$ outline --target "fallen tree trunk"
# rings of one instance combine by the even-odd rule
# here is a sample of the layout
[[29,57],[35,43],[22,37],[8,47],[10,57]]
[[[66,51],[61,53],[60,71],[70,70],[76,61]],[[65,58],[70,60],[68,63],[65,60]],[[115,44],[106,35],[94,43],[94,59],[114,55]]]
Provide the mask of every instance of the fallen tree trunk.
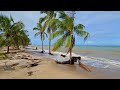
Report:
[[[83,64],[80,62],[81,58],[82,57],[72,57],[71,61],[73,65],[75,61],[76,63],[78,59],[79,65],[80,67],[89,72],[91,72],[91,69],[87,66]],[[56,63],[61,64],[70,64],[70,60],[61,62],[60,61],[56,61]],[[65,56],[63,55],[62,55],[63,57]]]

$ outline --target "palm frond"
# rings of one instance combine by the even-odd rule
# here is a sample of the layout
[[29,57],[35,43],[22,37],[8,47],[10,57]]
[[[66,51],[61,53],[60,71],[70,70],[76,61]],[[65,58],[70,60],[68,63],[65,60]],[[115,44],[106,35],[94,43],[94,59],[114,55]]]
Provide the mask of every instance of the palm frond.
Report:
[[40,35],[40,32],[36,32],[38,33],[35,33],[34,37],[38,37],[36,36]]
[[89,35],[89,33],[85,31],[81,30],[77,30],[77,28],[75,31],[78,36],[83,37],[84,37],[84,40],[88,40],[87,39]]
[[14,24],[14,21],[11,15],[10,14],[10,19]]
[[44,24],[42,30],[42,32],[44,32],[46,28],[49,23],[49,20],[47,20]]
[[37,30],[38,32],[39,28],[35,27],[34,27],[33,30]]
[[84,41],[86,41],[90,35],[87,31],[85,34]]
[[67,38],[65,34],[54,43],[52,51],[56,51],[57,50],[63,45],[66,40],[66,38]]
[[40,11],[40,14],[47,13],[49,11]]
[[52,29],[52,31],[58,30],[56,29],[59,28],[61,26],[62,22],[58,19],[55,18],[49,21],[49,26],[48,27]]
[[67,39],[67,43],[66,43],[65,47],[70,47],[72,43],[71,40],[72,42],[72,35],[69,35]]
[[39,24],[40,23],[44,22],[47,18],[47,16],[43,17],[42,16],[39,20]]
[[42,27],[42,23],[38,22],[37,25],[37,29],[38,27],[41,31]]
[[47,33],[44,32],[44,36],[45,34],[47,38],[48,37]]
[[81,24],[77,24],[79,25],[74,26],[74,30],[78,30],[79,29],[83,30],[85,27],[85,26]]
[[56,31],[51,34],[49,38],[49,40],[51,40],[55,38],[60,35],[64,34],[64,29],[63,29]]
[[58,12],[60,13],[59,18],[64,19],[68,17],[68,15],[63,11]]

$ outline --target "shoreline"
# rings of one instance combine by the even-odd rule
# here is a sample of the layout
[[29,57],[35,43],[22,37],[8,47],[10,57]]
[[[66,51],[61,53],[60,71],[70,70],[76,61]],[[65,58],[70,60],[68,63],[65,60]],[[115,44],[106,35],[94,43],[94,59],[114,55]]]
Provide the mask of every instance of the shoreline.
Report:
[[[0,79],[119,79],[120,77],[120,71],[112,70],[108,68],[107,69],[103,69],[94,67],[92,67],[92,72],[87,72],[81,68],[77,65],[68,65],[56,64],[54,60],[46,57],[46,58],[36,54],[32,54],[34,53],[31,51],[29,51],[25,49],[25,51],[23,52],[18,52],[11,55],[16,59],[12,60],[9,60],[8,58],[8,64],[13,63],[19,62],[19,65],[15,66],[15,70],[11,71],[8,71],[0,70]],[[21,68],[18,66],[26,64],[26,62],[32,63],[31,62],[31,58],[30,60],[26,59],[21,59],[15,58],[19,56],[20,58],[20,54],[21,56],[25,56],[25,55],[34,58],[32,59],[37,58],[40,60],[40,61],[38,65],[33,67],[27,68],[28,67]],[[33,71],[33,75],[29,76],[28,76],[27,72],[29,71]],[[0,61],[0,68],[2,64],[3,65],[4,65],[2,61]],[[36,61],[35,59],[34,61]]]
[[[89,56],[85,55],[85,56],[74,52],[73,54],[72,52],[72,56],[80,56],[82,58],[81,62],[89,66],[100,68],[108,68],[115,69],[113,68],[117,69],[120,69],[120,61],[118,60],[114,60],[106,58],[99,57]],[[35,54],[40,55],[44,57],[47,57],[52,59],[56,59],[56,57],[62,60],[59,61],[62,61],[70,59],[69,58],[69,54],[66,55],[66,53],[61,51],[57,51],[53,52],[54,56],[48,55],[48,49],[47,51],[45,47],[44,51],[45,49],[45,53],[43,54],[38,53],[42,50],[38,48],[38,50],[34,50],[35,46],[31,46],[30,45],[29,50],[34,52]],[[66,59],[65,59],[61,57],[60,58],[60,54],[63,54],[67,56]]]

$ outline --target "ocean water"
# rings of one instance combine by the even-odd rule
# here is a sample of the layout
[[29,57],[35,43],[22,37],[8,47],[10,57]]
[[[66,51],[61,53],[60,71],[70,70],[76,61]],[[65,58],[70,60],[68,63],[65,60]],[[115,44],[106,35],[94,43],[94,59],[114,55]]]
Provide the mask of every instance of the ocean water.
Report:
[[[120,69],[120,46],[75,46],[73,49],[73,53],[74,53],[82,57],[81,63],[82,62],[85,64],[96,67],[103,68],[118,68],[119,71]],[[67,52],[67,48],[61,47],[62,48],[58,50],[58,52],[62,52],[66,53]],[[45,55],[44,53],[45,58],[47,56],[49,58],[55,59],[56,57],[56,55],[50,56],[52,55]],[[38,47],[36,48],[41,49],[41,46],[32,46],[33,48]],[[48,50],[48,46],[44,46],[44,50]]]
[[73,52],[78,53],[76,54],[80,54],[86,56],[91,56],[105,58],[117,60],[120,60],[120,46],[75,46],[73,50]]

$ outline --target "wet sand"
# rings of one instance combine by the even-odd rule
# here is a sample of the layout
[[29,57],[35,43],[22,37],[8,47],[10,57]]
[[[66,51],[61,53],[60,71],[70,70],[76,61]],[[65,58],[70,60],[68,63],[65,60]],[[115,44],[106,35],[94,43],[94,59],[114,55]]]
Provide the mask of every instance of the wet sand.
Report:
[[[15,62],[19,63],[19,64],[15,66],[15,70],[11,70],[11,71],[6,70],[6,71],[2,69],[2,65],[3,67],[4,65],[5,60],[0,60],[0,65],[1,69],[0,70],[0,79],[119,79],[120,77],[120,70],[103,69],[92,67],[90,68],[92,68],[92,72],[88,72],[84,70],[80,67],[77,65],[68,65],[56,64],[54,60],[40,56],[33,54],[32,53],[32,52],[26,50],[22,52],[15,53],[9,56],[12,56],[12,59],[9,60],[9,59],[5,61],[9,61],[6,63],[10,64],[10,62],[13,63],[17,63]],[[35,58],[36,58],[40,60],[40,61],[37,66],[31,67],[28,68],[28,67],[21,68],[20,66],[21,62],[23,66],[23,61],[24,63],[29,62],[31,62],[31,60],[34,59]],[[29,60],[27,59],[22,59],[17,57],[21,55],[22,56],[26,56],[24,55],[31,57],[32,59]],[[33,72],[31,76],[27,75],[29,74],[27,73],[32,71]]]

